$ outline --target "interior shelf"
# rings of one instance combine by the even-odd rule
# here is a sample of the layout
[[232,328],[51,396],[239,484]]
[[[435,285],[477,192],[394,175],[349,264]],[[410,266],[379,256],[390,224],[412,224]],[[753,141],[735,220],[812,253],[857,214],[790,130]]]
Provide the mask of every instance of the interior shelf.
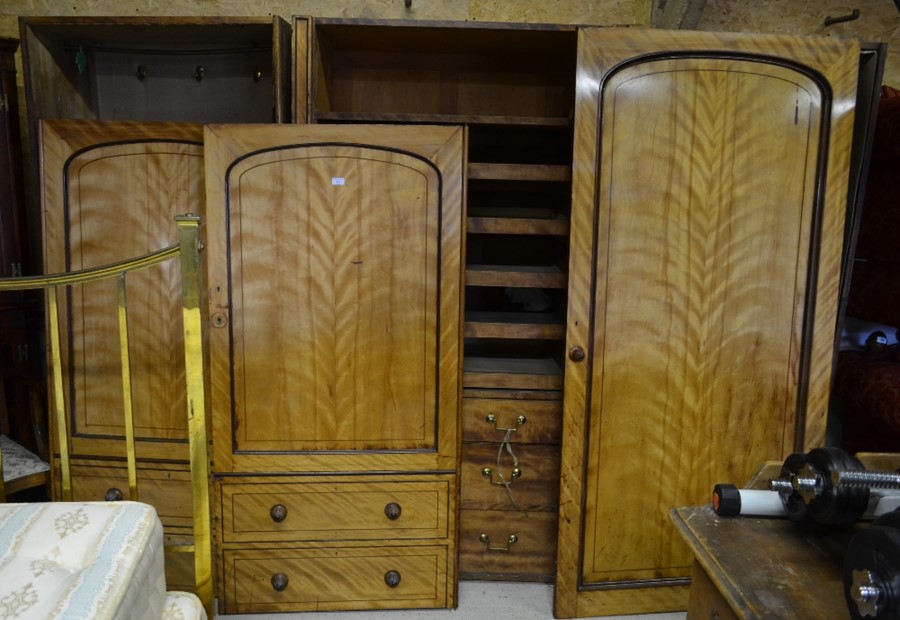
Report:
[[527,208],[515,209],[495,208],[497,209],[470,209],[467,221],[467,232],[471,234],[568,236],[569,230],[569,218],[548,209]]
[[469,388],[513,389],[526,387],[536,390],[561,390],[563,386],[563,372],[558,362],[552,358],[500,358],[467,356],[464,363],[463,386]]
[[469,163],[467,171],[469,180],[480,180],[485,179],[496,180],[567,182],[571,180],[571,168],[567,165],[519,164],[489,163]]
[[555,313],[503,312],[470,311],[466,313],[465,332],[465,337],[484,338],[532,339],[549,340],[563,340],[565,336],[564,318]]
[[567,274],[556,266],[534,266],[477,264],[479,265],[468,265],[466,269],[466,286],[506,287],[542,288],[551,289],[565,289],[567,285]]
[[453,124],[467,127],[466,210],[465,386],[486,389],[562,389],[562,370],[556,358],[561,359],[565,330],[566,303],[575,74],[558,68],[575,66],[577,30],[569,26],[510,28],[508,24],[488,24],[416,23],[371,20],[365,23],[337,18],[317,19],[311,45],[315,50],[315,60],[310,67],[310,118],[319,123]]

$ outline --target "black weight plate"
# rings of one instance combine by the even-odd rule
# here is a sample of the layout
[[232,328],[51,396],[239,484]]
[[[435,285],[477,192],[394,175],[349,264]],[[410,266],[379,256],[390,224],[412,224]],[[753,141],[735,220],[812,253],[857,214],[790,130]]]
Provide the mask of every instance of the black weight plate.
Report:
[[[895,619],[900,617],[900,530],[894,527],[871,525],[854,536],[848,546],[843,568],[844,594],[851,617],[857,620],[868,618]],[[870,571],[881,592],[878,599],[876,615],[862,615],[852,591],[854,580],[854,571]]]
[[[780,493],[783,505],[787,516],[793,521],[797,523],[804,522],[807,518],[806,505],[799,493],[795,491],[788,493]],[[785,460],[781,470],[781,480],[790,480],[793,475],[796,475],[805,464],[805,455],[800,453],[792,453]]]
[[861,471],[865,469],[860,461],[853,456],[837,448],[816,448],[809,451],[806,456],[806,461],[822,478],[822,491],[807,506],[807,512],[810,519],[824,525],[847,525],[859,519],[867,509],[869,501],[869,488],[863,487],[833,486],[830,474],[835,470],[848,471]]

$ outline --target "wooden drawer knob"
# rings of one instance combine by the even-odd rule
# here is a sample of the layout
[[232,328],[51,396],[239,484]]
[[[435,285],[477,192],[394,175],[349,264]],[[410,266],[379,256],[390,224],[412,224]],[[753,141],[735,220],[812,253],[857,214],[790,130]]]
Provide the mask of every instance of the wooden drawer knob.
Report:
[[276,504],[271,507],[270,512],[270,516],[273,521],[277,523],[283,522],[286,518],[288,513],[287,509],[284,505],[280,504]]
[[384,513],[388,519],[394,521],[398,519],[401,515],[402,509],[400,505],[394,502],[391,502],[386,505],[384,509]]
[[124,496],[121,490],[115,487],[107,490],[107,491],[103,500],[111,502],[116,501],[122,501]]
[[271,578],[271,583],[274,590],[278,592],[282,592],[287,588],[289,581],[288,577],[283,573],[275,573]]
[[399,572],[394,570],[391,570],[385,573],[384,578],[385,583],[391,588],[396,588],[400,584],[401,580],[401,576]]

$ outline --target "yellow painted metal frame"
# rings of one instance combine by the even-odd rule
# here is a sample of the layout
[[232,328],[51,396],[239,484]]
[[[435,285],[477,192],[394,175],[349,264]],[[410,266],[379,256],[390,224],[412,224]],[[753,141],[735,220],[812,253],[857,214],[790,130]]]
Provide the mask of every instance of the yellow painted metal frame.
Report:
[[133,418],[126,289],[126,274],[178,258],[181,263],[184,342],[189,451],[193,506],[193,545],[172,545],[166,551],[193,552],[195,559],[195,587],[209,618],[213,618],[211,527],[209,495],[208,420],[204,371],[203,328],[200,310],[202,273],[199,255],[202,248],[199,232],[201,217],[189,214],[175,217],[179,232],[179,243],[156,252],[132,259],[100,267],[58,274],[0,279],[0,291],[46,289],[49,350],[49,386],[60,455],[60,476],[63,501],[72,501],[72,491],[67,414],[62,361],[58,289],[115,277],[118,285],[119,344],[122,374],[123,412],[126,434],[126,444],[130,499],[138,501],[135,437]]

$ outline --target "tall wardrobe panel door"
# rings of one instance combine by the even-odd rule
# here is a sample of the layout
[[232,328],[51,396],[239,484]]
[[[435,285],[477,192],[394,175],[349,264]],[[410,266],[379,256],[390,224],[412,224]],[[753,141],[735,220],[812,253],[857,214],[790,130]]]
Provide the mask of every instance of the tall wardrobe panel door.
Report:
[[715,482],[748,480],[759,465],[822,440],[834,335],[858,50],[853,43],[829,40],[585,29],[580,40],[567,338],[569,350],[583,348],[585,356],[572,356],[566,366],[557,613],[561,617],[684,609],[691,557],[668,522],[668,511],[677,506],[706,503]]
[[[238,450],[416,449],[434,447],[436,344],[435,268],[438,248],[427,242],[438,237],[438,176],[430,166],[408,155],[364,147],[302,146],[248,157],[232,170],[229,212],[233,292],[231,310],[233,328],[243,336],[234,342],[236,445]],[[272,293],[273,283],[278,296],[271,303],[258,303]]]
[[[178,243],[175,215],[186,213],[202,214],[205,206],[202,130],[198,125],[163,123],[133,123],[101,121],[46,121],[42,122],[42,183],[45,271],[51,273],[95,267],[137,257]],[[186,437],[183,365],[179,265],[168,263],[128,275],[130,359],[133,372],[132,394],[137,437],[148,440],[138,451],[141,458],[186,458],[186,446],[156,440],[179,440]],[[64,359],[78,359],[82,374],[71,388],[73,450],[79,454],[123,456],[124,449],[108,439],[123,436],[121,417],[122,399],[118,325],[115,284],[94,283],[72,289],[66,307]]]
[[[810,80],[793,79],[788,70],[757,63],[651,61],[611,77],[604,90],[604,152],[601,158],[599,206],[597,272],[590,417],[595,420],[589,440],[597,462],[586,482],[591,489],[642,489],[637,493],[616,494],[616,500],[588,502],[586,579],[612,581],[681,575],[691,559],[685,548],[664,546],[646,534],[648,520],[665,527],[666,509],[690,498],[706,499],[713,475],[728,480],[793,447],[793,417],[798,395],[798,347],[801,342],[810,240],[821,102]],[[742,449],[736,453],[713,439],[739,437]],[[686,463],[710,473],[684,476]],[[639,455],[646,468],[620,467]],[[645,516],[641,519],[617,519],[621,511]]]
[[[229,410],[231,436],[225,445],[238,458],[277,452],[289,460],[296,453],[298,469],[317,467],[311,456],[351,452],[346,458],[383,453],[418,455],[433,466],[438,455],[456,454],[448,430],[455,436],[458,395],[459,264],[461,131],[456,129],[273,127],[251,144],[242,142],[254,133],[241,127],[223,126],[208,129],[207,148],[222,179],[223,202],[211,193],[212,256],[223,252],[225,271],[212,267],[213,311],[214,386],[221,361],[227,392],[214,387],[214,409]],[[456,152],[451,176],[438,153],[446,148]]]

